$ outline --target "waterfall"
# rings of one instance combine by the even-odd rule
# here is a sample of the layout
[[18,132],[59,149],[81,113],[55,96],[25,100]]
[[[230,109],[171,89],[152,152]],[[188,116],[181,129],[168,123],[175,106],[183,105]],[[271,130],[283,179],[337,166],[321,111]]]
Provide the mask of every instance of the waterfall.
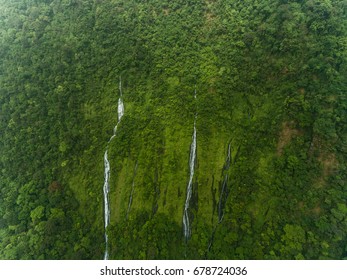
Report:
[[223,211],[226,198],[227,194],[226,191],[228,178],[228,174],[226,174],[224,178],[223,184],[222,185],[222,189],[220,195],[220,197],[218,205],[218,215],[219,223],[222,222],[224,216],[224,212]]
[[225,167],[226,170],[229,169],[231,162],[231,144],[230,142],[228,146],[228,150],[227,157]]
[[[192,137],[192,141],[190,149],[189,168],[190,172],[189,181],[187,187],[187,192],[184,210],[183,219],[183,225],[184,235],[187,240],[190,237],[191,233],[189,217],[188,211],[189,207],[190,200],[192,195],[192,189],[194,173],[195,168],[196,152],[196,119],[197,115],[195,114],[194,124],[194,128]],[[194,98],[196,98],[196,87],[195,85]]]
[[222,185],[222,186],[218,203],[218,223],[217,225],[214,226],[207,250],[207,252],[209,252],[212,246],[214,239],[215,233],[217,229],[218,224],[220,224],[222,221],[224,217],[224,210],[223,212],[226,202],[227,198],[229,194],[228,186],[227,185],[229,177],[227,173],[230,167],[232,158],[231,157],[231,140],[228,145],[227,151],[227,155],[225,163],[223,168],[224,178]]
[[[227,184],[228,180],[228,175],[227,172],[224,176],[224,179],[222,185],[220,196],[218,204],[218,217],[219,223],[221,223],[223,219],[224,215],[224,212],[223,212],[227,197],[229,193],[228,192]],[[226,161],[224,165],[224,170],[228,170],[230,168],[231,160],[231,143],[229,143],[228,148]]]
[[[104,183],[103,187],[104,205],[104,219],[105,235],[104,233],[105,239],[105,247],[104,260],[108,260],[109,256],[108,251],[108,239],[107,228],[109,224],[110,220],[109,194],[110,188],[109,184],[110,174],[110,164],[108,159],[108,144],[107,146],[104,155]],[[108,143],[109,144],[111,141],[116,135],[117,128],[120,122],[122,117],[124,114],[124,105],[122,100],[121,79],[120,77],[119,86],[120,96],[118,100],[118,105],[117,110],[118,116],[118,120],[113,130],[113,134],[109,140]]]
[[106,245],[104,259],[107,260],[108,258],[108,236],[106,230],[108,226],[110,218],[109,199],[109,185],[110,169],[110,165],[108,159],[108,149],[106,149],[104,156],[104,183],[103,187],[104,201],[104,214],[105,234],[105,243]]
[[132,184],[132,187],[129,199],[128,207],[126,215],[126,219],[128,219],[128,217],[130,210],[133,198],[135,184],[135,180],[138,164],[138,163],[137,161],[134,169],[134,172]]

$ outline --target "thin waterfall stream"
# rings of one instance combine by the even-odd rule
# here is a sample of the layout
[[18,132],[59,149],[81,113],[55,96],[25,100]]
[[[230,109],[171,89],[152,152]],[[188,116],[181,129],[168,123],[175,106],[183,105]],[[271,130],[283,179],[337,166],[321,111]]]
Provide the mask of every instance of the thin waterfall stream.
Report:
[[222,223],[224,216],[224,209],[229,193],[228,182],[229,178],[228,171],[230,168],[232,159],[231,156],[231,140],[228,145],[227,151],[227,155],[225,163],[223,169],[224,177],[221,188],[220,195],[218,203],[218,224],[214,226],[210,240],[207,250],[207,253],[211,249],[214,238],[215,233],[217,229],[217,226]]
[[134,170],[133,180],[132,183],[132,187],[129,199],[128,207],[126,215],[126,219],[128,219],[128,217],[131,207],[134,193],[135,185],[135,180],[138,164],[138,162],[136,162]]
[[[229,177],[227,172],[224,176],[224,180],[223,181],[218,204],[218,217],[219,223],[221,223],[223,219],[224,215],[224,209],[228,195],[229,190],[227,185]],[[224,167],[223,169],[226,171],[230,168],[231,160],[231,143],[228,144],[228,149],[227,156]]]
[[[183,219],[183,224],[184,236],[186,240],[190,237],[191,233],[191,232],[188,209],[189,209],[189,205],[192,194],[192,190],[194,173],[195,168],[196,152],[196,120],[197,114],[195,114],[194,121],[194,128],[192,137],[192,141],[190,149],[190,153],[189,166],[190,174],[188,183],[187,188],[187,192],[184,210]],[[195,85],[194,98],[196,98],[196,87]]]
[[109,182],[110,178],[110,164],[108,158],[108,148],[109,144],[114,137],[116,136],[117,128],[120,122],[122,117],[124,114],[124,106],[122,98],[122,88],[121,77],[119,83],[119,88],[120,96],[118,100],[118,105],[117,110],[118,116],[118,120],[113,130],[113,134],[110,138],[107,145],[104,155],[104,183],[103,187],[104,205],[104,220],[105,234],[104,232],[105,240],[105,247],[104,260],[108,260],[109,256],[108,249],[108,239],[107,228],[109,224],[110,220],[109,194],[110,188]]

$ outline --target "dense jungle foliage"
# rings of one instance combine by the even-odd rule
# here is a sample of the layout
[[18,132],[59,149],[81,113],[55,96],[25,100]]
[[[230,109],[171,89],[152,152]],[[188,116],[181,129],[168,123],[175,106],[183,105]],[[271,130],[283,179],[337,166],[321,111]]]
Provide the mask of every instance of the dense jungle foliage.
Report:
[[[110,195],[111,217],[109,232],[110,259],[347,259],[347,70],[346,1],[341,0],[93,0],[0,0],[0,259],[102,259],[105,250],[103,200],[104,165],[103,155],[117,119],[118,85],[121,75],[125,113],[118,127],[117,136],[108,144],[111,169]],[[197,135],[197,157],[189,213],[192,236],[186,240],[183,235],[182,220],[189,176],[189,157],[195,114]]]

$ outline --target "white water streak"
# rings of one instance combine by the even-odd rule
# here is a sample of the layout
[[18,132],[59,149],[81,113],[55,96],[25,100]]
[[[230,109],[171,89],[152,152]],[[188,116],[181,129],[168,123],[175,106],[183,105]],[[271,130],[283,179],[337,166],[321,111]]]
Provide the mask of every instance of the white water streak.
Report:
[[192,194],[192,189],[194,173],[195,166],[196,152],[196,122],[194,119],[194,129],[192,138],[192,142],[190,152],[190,158],[189,162],[190,170],[190,174],[189,181],[187,187],[187,193],[185,205],[184,210],[183,221],[184,235],[187,240],[190,237],[191,233],[189,217],[188,213],[189,205]]
[[[226,174],[223,181],[218,206],[218,215],[219,223],[221,223],[223,219],[224,215],[223,208],[225,205],[223,205],[223,199],[226,194],[226,191],[228,179],[228,174]],[[225,161],[224,169],[228,170],[230,168],[231,160],[231,141],[228,145],[228,148],[226,162]],[[225,198],[226,200],[226,197]]]
[[132,186],[131,193],[129,199],[128,207],[126,215],[126,219],[128,219],[128,216],[131,208],[133,197],[135,186],[135,180],[137,169],[138,164],[137,161],[135,167],[134,172]]
[[110,188],[109,187],[110,169],[110,165],[108,159],[108,150],[106,149],[104,156],[104,184],[103,188],[104,200],[104,215],[105,235],[105,241],[106,245],[104,259],[107,260],[108,258],[108,236],[106,230],[109,224],[110,218],[109,198],[109,192]]
[[[104,156],[104,183],[103,187],[104,201],[104,217],[105,235],[104,233],[105,239],[105,247],[104,260],[108,260],[109,256],[108,249],[108,239],[107,228],[109,224],[110,220],[109,194],[110,188],[109,184],[110,176],[110,164],[108,158],[108,145],[107,147]],[[119,84],[120,97],[118,100],[118,105],[117,109],[118,117],[118,121],[115,127],[114,126],[113,134],[109,140],[108,143],[112,142],[111,141],[116,135],[117,128],[120,122],[120,121],[124,114],[124,105],[122,99],[121,82],[121,78]]]
[[228,175],[226,175],[223,182],[218,205],[218,215],[219,223],[221,223],[223,219],[224,215],[223,208],[223,197],[225,194],[228,179]]

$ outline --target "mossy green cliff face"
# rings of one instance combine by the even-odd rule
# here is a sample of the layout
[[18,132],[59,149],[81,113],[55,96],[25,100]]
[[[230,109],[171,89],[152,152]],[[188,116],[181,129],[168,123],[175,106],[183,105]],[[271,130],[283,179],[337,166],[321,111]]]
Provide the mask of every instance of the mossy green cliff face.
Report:
[[[0,257],[5,259],[102,259],[105,251],[103,186],[104,178],[104,153],[107,146],[110,165],[110,224],[107,229],[110,259],[341,259],[346,257],[346,109],[346,8],[343,1],[134,1],[13,1],[1,0],[0,5],[1,57],[0,72],[1,138]],[[196,129],[196,155],[188,213],[191,235],[187,240],[184,236],[183,218],[190,172],[190,156],[194,122]],[[125,112],[117,128],[116,136],[108,143],[117,120],[120,75]]]

